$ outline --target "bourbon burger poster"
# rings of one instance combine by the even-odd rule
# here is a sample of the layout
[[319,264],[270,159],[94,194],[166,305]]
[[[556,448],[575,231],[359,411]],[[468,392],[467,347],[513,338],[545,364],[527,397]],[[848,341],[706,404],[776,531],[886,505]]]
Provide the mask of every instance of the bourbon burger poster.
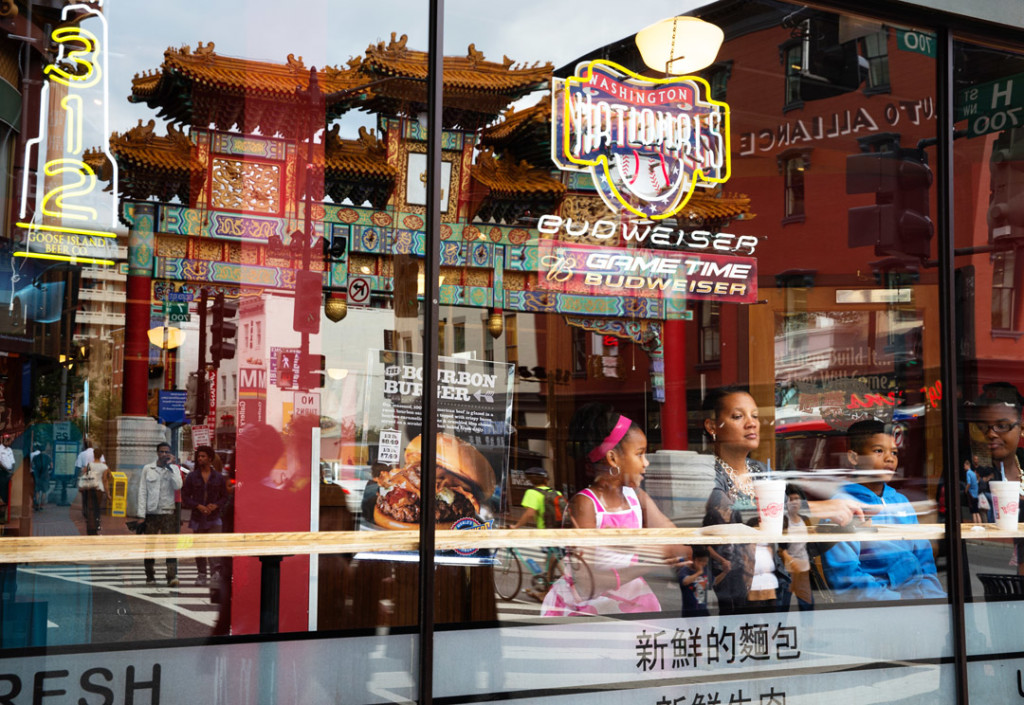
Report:
[[433,494],[421,486],[422,413],[424,381],[423,355],[384,350],[370,350],[368,366],[364,436],[370,449],[372,476],[365,489],[362,505],[363,528],[377,529],[416,529],[424,511],[434,511],[437,528],[474,528],[488,523],[492,515],[492,500],[508,469],[514,365],[470,359],[441,357],[438,361],[437,394],[437,477]]

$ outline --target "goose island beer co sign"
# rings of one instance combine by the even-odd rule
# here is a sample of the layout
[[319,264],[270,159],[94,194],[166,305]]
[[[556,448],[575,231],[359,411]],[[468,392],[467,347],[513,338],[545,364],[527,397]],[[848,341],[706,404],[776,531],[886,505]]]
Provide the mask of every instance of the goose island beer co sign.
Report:
[[710,99],[706,80],[693,76],[649,80],[609,61],[596,60],[578,65],[575,76],[555,83],[552,95],[552,157],[559,169],[588,172],[601,198],[614,211],[626,211],[638,217],[658,220],[670,217],[684,207],[697,186],[710,187],[729,179],[729,113],[727,104]]

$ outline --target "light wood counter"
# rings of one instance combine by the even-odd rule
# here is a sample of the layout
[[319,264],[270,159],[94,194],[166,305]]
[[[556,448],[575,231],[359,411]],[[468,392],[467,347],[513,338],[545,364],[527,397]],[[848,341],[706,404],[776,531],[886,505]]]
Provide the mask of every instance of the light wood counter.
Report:
[[[0,561],[15,563],[87,563],[136,560],[145,558],[341,554],[389,551],[417,551],[419,546],[418,531],[339,531],[279,533],[82,536],[54,537],[12,537],[0,539]],[[715,545],[743,543],[786,542],[787,536],[771,536],[735,525],[725,525],[713,528],[561,530],[513,530],[436,531],[436,543],[438,550],[560,546],[587,547],[600,546],[634,549],[667,545]],[[827,534],[813,529],[800,540],[812,543],[819,542],[902,540],[915,539],[936,540],[944,537],[944,526],[939,524],[878,526],[872,530]],[[963,524],[962,537],[969,540],[1024,538],[1023,524],[1015,531],[1000,531],[990,524]]]

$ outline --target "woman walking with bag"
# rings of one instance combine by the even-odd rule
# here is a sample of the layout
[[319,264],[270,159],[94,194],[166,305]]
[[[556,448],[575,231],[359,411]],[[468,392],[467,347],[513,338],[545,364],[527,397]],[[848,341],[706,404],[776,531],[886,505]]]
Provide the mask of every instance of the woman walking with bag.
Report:
[[85,520],[87,535],[100,535],[100,515],[109,482],[109,468],[103,461],[103,454],[102,449],[99,445],[93,444],[93,456],[94,460],[83,467],[77,481],[77,486],[81,495],[82,509]]

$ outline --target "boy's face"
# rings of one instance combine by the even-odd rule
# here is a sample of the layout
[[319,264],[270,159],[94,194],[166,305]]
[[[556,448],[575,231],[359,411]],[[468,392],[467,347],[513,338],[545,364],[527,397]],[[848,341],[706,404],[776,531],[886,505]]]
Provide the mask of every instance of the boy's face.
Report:
[[872,435],[859,449],[849,451],[849,460],[857,469],[882,471],[872,475],[872,479],[879,482],[890,482],[897,468],[898,462],[898,453],[893,436],[883,433]]
[[708,556],[703,556],[701,557],[694,557],[692,560],[693,566],[696,572],[701,572],[706,568],[708,561]]

